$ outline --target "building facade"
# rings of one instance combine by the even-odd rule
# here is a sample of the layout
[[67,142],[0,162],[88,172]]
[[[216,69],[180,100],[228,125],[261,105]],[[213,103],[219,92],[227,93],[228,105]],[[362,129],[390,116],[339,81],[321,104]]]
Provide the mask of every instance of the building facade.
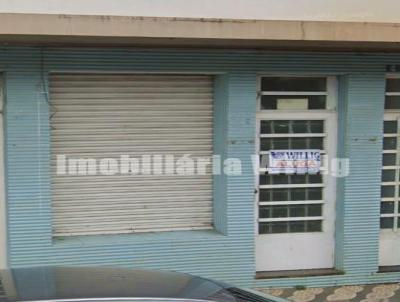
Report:
[[[400,278],[400,148],[400,56],[397,49],[400,36],[398,26],[386,23],[214,20],[96,16],[17,14],[6,12],[0,20],[0,36],[4,44],[0,49],[2,104],[3,179],[0,183],[1,215],[2,265],[13,267],[59,265],[72,266],[101,265],[182,271],[250,287],[289,286],[319,286],[387,282],[397,282]],[[265,160],[275,150],[315,152],[323,157],[318,173],[269,174]],[[165,172],[168,160],[180,165],[181,175]],[[213,158],[214,164],[199,162],[199,158]],[[151,161],[152,172],[146,170],[145,161]],[[187,173],[194,166],[198,174]]]
[[[399,85],[394,73],[387,73],[387,66],[396,64],[400,59],[397,55],[332,53],[213,51],[150,51],[127,49],[92,49],[27,47],[11,48],[2,48],[5,148],[8,245],[8,262],[11,267],[38,265],[113,265],[178,270],[249,286],[323,285],[395,281],[399,279],[399,272],[389,272],[384,268],[398,266],[397,237],[398,208],[396,192],[396,168],[397,152],[393,140],[397,137],[396,92]],[[133,76],[173,76],[184,84],[186,77],[203,81],[213,94],[213,151],[225,158],[239,158],[242,163],[242,174],[213,176],[212,215],[203,217],[199,225],[191,221],[179,231],[127,232],[119,231],[118,224],[124,215],[108,209],[110,216],[115,215],[106,226],[90,234],[85,233],[85,223],[95,225],[97,221],[89,219],[96,211],[82,217],[84,209],[54,218],[58,206],[65,206],[61,195],[55,204],[52,192],[57,185],[51,171],[52,152],[59,141],[51,142],[57,127],[51,125],[58,115],[68,117],[63,111],[86,96],[113,82],[112,76]],[[294,184],[274,185],[273,181],[255,177],[251,156],[267,149],[272,139],[281,138],[276,148],[288,148],[284,139],[289,138],[300,147],[318,148],[337,157],[350,159],[350,175],[334,179],[327,174],[323,179],[293,180]],[[309,209],[311,219],[304,215],[299,221],[321,221],[323,225],[312,223],[308,226],[270,226],[267,222],[297,222],[299,214],[275,214],[284,219],[273,220],[274,214],[264,214],[269,202],[273,205],[320,204],[318,199],[324,204],[322,209]],[[299,269],[332,269],[328,275],[291,278],[261,278],[256,272],[294,270]],[[288,110],[279,108],[271,97],[278,94],[302,103],[305,98],[309,100],[308,106],[301,105]],[[267,91],[277,77],[286,77],[298,91]],[[96,120],[102,116],[95,109],[87,113],[83,107],[76,107],[76,118]],[[100,81],[101,85],[94,88],[73,85],[74,76],[78,76],[76,82]],[[272,120],[279,127],[296,126],[307,130],[267,130]],[[297,188],[301,197],[280,197],[278,188],[287,192]],[[104,207],[102,197],[110,191],[99,193],[98,203],[88,210]],[[69,183],[61,193],[83,189]],[[126,197],[136,189],[124,186]],[[88,146],[74,141],[73,148],[83,148]],[[188,193],[199,194],[195,187],[188,186]],[[77,87],[75,91],[62,91],[63,87]],[[110,106],[110,117],[119,106]],[[126,213],[122,199],[115,198],[123,206],[119,209]],[[160,212],[169,210],[158,203]],[[84,204],[85,200],[76,196],[78,203]],[[314,97],[323,95],[326,102]],[[104,102],[98,94],[94,99]],[[130,80],[118,78],[119,83]],[[60,119],[57,124],[69,123]],[[258,142],[265,137],[269,142]],[[128,92],[121,92],[117,99]]]

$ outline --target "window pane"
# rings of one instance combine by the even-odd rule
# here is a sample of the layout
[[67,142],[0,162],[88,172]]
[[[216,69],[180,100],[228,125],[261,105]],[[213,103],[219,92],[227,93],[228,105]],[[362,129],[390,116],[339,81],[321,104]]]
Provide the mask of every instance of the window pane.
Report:
[[274,133],[283,133],[285,134],[290,133],[289,128],[289,126],[290,122],[286,120],[279,121],[275,120],[273,123],[274,127]]
[[313,97],[309,98],[308,107],[309,110],[315,110],[322,109],[326,109],[326,97],[322,96],[317,96],[319,97]]
[[396,170],[382,170],[382,182],[388,182],[395,181],[395,178]]
[[389,78],[387,79],[386,80],[386,91],[389,92],[400,92],[400,79],[394,78]]
[[[307,105],[305,109],[313,110],[322,109],[326,108],[326,95],[261,95],[261,110],[277,110],[279,100],[286,99],[284,100],[289,100],[293,99],[298,101],[293,101],[298,105],[294,105],[298,108],[303,106],[304,102],[303,100],[306,99],[307,101]],[[297,108],[292,110],[298,110]]]
[[310,123],[310,132],[313,133],[324,133],[324,121],[320,120],[311,120]]
[[390,214],[394,213],[394,202],[381,202],[381,213],[384,214]]
[[394,197],[395,187],[393,186],[382,186],[381,189],[381,197]]
[[393,133],[391,134],[396,133],[397,133],[397,121],[384,121],[384,133],[388,133],[386,134]]
[[306,215],[306,205],[294,205],[290,207],[290,217],[305,217]]
[[284,233],[288,232],[288,222],[272,222],[271,225],[271,233]]
[[267,201],[271,201],[271,190],[264,189],[260,189],[259,192],[259,200],[260,202]]
[[291,139],[292,145],[292,149],[306,149],[307,147],[307,138],[293,138]]
[[302,221],[280,222],[259,222],[259,234],[283,233],[287,233],[289,232],[293,233],[298,232],[318,232],[322,231],[322,220],[317,220],[315,221]]
[[272,133],[272,121],[267,121],[263,120],[265,121],[261,121],[261,126],[260,128],[261,134],[268,134]]
[[260,201],[292,201],[315,200],[322,200],[322,188],[294,188],[290,189],[260,189],[259,196]]
[[322,200],[322,188],[308,188],[308,200]]
[[273,189],[272,192],[272,201],[284,201],[288,200],[288,196],[290,189]]
[[314,204],[312,205],[307,205],[307,216],[321,216],[322,214],[322,205],[320,204]]
[[263,77],[261,86],[263,91],[302,91],[300,92],[307,91],[326,91],[326,78],[320,77]]
[[277,97],[275,96],[274,96],[265,95],[261,96],[261,109],[264,110],[276,110],[277,108]]
[[322,221],[320,220],[317,220],[313,221],[307,221],[306,227],[307,225],[307,231],[310,232],[318,232],[322,231]]
[[259,225],[259,234],[266,234],[270,233],[270,224],[265,222],[260,222]]
[[307,175],[291,175],[290,178],[291,183],[294,184],[303,184],[307,183]]
[[392,166],[396,165],[396,154],[383,154],[383,166]]
[[308,182],[311,183],[321,183],[323,182],[322,177],[322,175],[318,174],[313,174],[311,175],[312,174],[308,175]]
[[309,121],[293,121],[292,124],[293,133],[309,133],[309,129],[308,124],[309,126]]
[[305,232],[306,230],[306,222],[304,221],[293,221],[289,223],[289,232],[293,233],[296,232]]
[[288,217],[288,207],[286,206],[273,206],[272,209],[272,217],[275,218],[279,218]]
[[259,218],[270,218],[272,217],[271,212],[271,207],[269,206],[260,206],[259,209]]
[[380,228],[385,229],[389,229],[393,228],[394,220],[394,218],[392,217],[384,217],[380,219]]
[[384,137],[383,142],[383,149],[386,150],[395,150],[397,147],[397,138],[395,137]]
[[309,148],[312,149],[317,149],[322,150],[324,149],[323,144],[323,138],[319,137],[315,137],[313,138],[308,138],[309,142]]
[[262,174],[259,177],[259,185],[265,185],[270,184],[271,178],[268,176],[270,175]]
[[289,178],[290,176],[282,174],[280,175],[271,175],[271,183],[274,184],[288,184],[289,182]]
[[306,200],[306,191],[307,189],[300,188],[298,189],[291,189],[291,200],[296,201]]
[[385,109],[400,109],[400,96],[386,96],[385,99]]
[[270,138],[261,138],[260,141],[260,147],[261,151],[267,151],[272,149],[272,139]]

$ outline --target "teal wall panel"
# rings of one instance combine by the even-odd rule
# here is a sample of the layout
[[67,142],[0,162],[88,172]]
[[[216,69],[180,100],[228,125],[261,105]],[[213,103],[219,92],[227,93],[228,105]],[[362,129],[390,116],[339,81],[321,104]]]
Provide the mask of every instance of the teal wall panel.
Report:
[[[9,261],[12,267],[31,265],[111,265],[183,271],[230,282],[244,286],[292,286],[296,285],[317,286],[353,283],[390,282],[400,279],[400,273],[377,274],[377,243],[379,228],[379,193],[385,64],[400,64],[400,55],[385,54],[263,52],[217,50],[213,51],[69,48],[6,48],[0,49],[0,65],[6,75],[6,146]],[[219,189],[215,194],[215,223],[218,231],[198,231],[98,236],[85,236],[54,241],[51,236],[51,193],[49,171],[50,146],[49,141],[49,107],[45,86],[47,73],[53,71],[146,72],[179,72],[216,74],[216,126],[215,149],[227,156],[242,159],[244,174],[216,179],[215,183]],[[262,280],[254,280],[254,175],[252,169],[251,156],[255,150],[255,118],[258,75],[263,73],[314,74],[338,75],[344,88],[340,90],[340,116],[339,153],[350,158],[350,176],[339,182],[336,256],[337,267],[344,270],[344,275]]]
[[342,234],[343,271],[348,272],[376,272],[378,268],[378,256],[374,251],[378,251],[379,235],[379,215],[375,215],[380,212],[380,196],[382,137],[385,87],[385,79],[383,73],[370,74],[353,74],[347,77],[347,103],[343,118],[345,123],[344,132],[346,136],[344,143],[344,156],[350,159],[350,174],[344,181],[343,197],[344,207],[341,219],[343,223]]

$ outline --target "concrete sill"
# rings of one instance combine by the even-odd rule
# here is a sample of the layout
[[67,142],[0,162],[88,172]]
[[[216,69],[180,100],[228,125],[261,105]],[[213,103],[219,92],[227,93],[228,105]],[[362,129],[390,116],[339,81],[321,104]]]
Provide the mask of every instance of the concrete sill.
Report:
[[255,279],[265,279],[280,278],[303,277],[319,276],[338,275],[343,275],[342,271],[331,268],[332,269],[318,269],[296,270],[274,271],[272,271],[256,272]]

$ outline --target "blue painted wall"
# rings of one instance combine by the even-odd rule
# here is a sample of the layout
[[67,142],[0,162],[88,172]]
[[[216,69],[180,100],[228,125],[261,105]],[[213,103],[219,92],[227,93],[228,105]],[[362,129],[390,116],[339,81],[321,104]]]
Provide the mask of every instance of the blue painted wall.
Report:
[[[6,79],[6,163],[8,218],[9,262],[12,267],[31,265],[110,265],[177,270],[223,280],[244,286],[288,286],[299,285],[314,286],[391,281],[399,281],[400,273],[377,273],[379,221],[380,177],[385,64],[400,64],[400,56],[384,54],[309,53],[159,50],[38,48],[1,48],[0,53],[0,64]],[[49,105],[45,83],[49,71],[135,71],[202,72],[218,74],[216,84],[216,129],[215,148],[226,156],[241,158],[245,174],[216,179],[215,222],[218,232],[206,231],[168,232],[164,233],[75,237],[62,240],[53,240],[51,234],[51,198],[49,168],[50,148],[49,141]],[[250,156],[255,150],[255,124],[257,76],[263,73],[284,73],[338,75],[340,84],[339,153],[350,158],[352,174],[344,181],[339,182],[336,256],[336,266],[346,272],[342,275],[284,279],[254,280],[254,179]]]

